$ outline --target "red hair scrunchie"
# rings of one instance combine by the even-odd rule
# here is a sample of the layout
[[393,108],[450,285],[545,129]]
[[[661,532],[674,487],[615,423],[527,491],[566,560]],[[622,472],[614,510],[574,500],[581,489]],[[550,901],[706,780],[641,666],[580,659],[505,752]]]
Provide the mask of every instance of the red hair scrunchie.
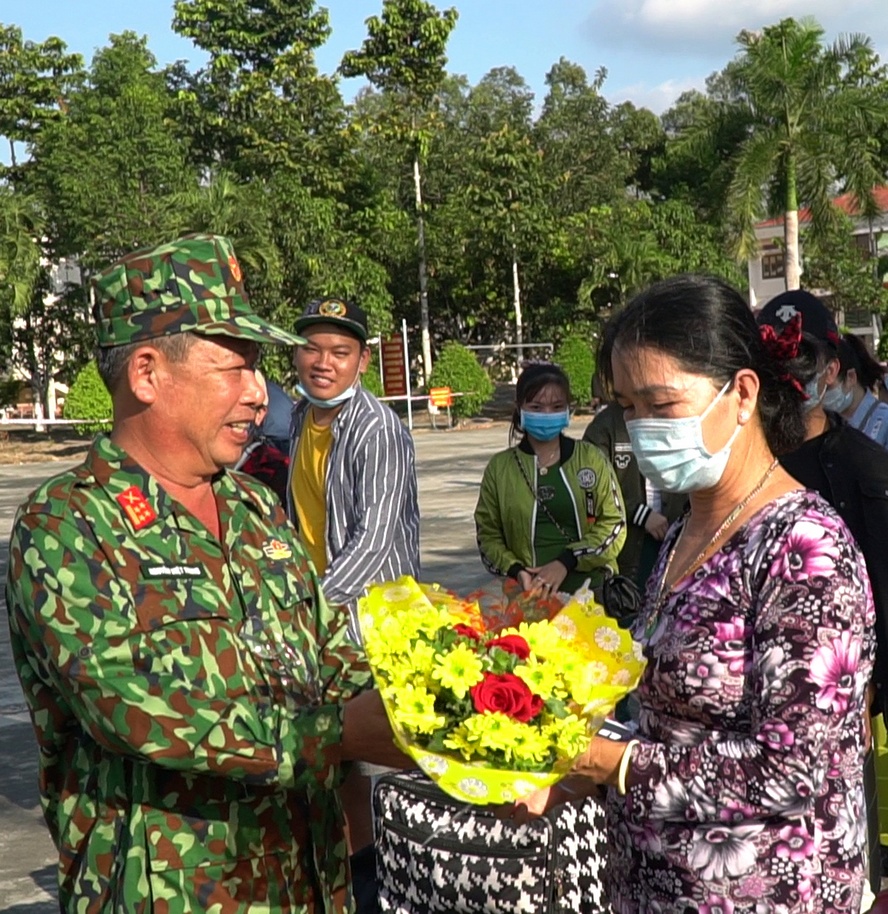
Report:
[[[784,362],[797,357],[802,336],[802,315],[797,313],[792,318],[783,328],[779,334],[774,330],[773,326],[766,324],[760,326],[760,335],[767,353],[772,360],[779,362]],[[788,372],[784,372],[779,375],[780,379],[792,385],[807,399],[804,387],[798,379]]]
[[798,355],[802,334],[802,316],[797,312],[778,334],[770,324],[764,324],[759,327],[762,341],[769,356],[776,361],[784,361],[792,359]]

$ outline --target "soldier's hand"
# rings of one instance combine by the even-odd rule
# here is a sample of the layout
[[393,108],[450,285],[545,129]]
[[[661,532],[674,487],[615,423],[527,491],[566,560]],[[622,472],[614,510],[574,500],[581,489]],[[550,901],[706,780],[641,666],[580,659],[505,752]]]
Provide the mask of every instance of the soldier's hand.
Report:
[[358,760],[398,768],[408,768],[415,767],[415,763],[396,746],[391,728],[378,691],[370,690],[361,693],[345,703],[344,707],[341,749],[343,760]]

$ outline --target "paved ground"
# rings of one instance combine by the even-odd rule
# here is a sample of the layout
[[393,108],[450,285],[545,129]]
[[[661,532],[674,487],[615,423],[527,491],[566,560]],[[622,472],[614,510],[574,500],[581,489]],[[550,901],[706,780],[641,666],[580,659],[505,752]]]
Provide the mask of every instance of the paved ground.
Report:
[[[36,780],[36,746],[12,664],[5,608],[0,623],[0,911],[4,914],[54,914],[54,852],[40,813]],[[415,433],[422,523],[422,551],[425,581],[436,581],[464,593],[492,580],[480,564],[475,545],[472,513],[482,472],[490,456],[507,445],[507,426],[500,423],[487,428],[446,431],[419,430]],[[0,580],[5,580],[8,532],[17,506],[40,481],[66,467],[59,463],[0,467]],[[571,432],[579,438],[587,419],[576,420]]]

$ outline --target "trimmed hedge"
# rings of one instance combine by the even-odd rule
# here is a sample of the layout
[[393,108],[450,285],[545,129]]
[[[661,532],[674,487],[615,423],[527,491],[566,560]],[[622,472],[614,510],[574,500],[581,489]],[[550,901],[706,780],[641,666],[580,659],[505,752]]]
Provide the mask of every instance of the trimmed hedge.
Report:
[[565,337],[554,354],[554,360],[564,371],[570,382],[572,398],[575,404],[585,406],[590,404],[592,380],[596,369],[596,358],[593,346],[586,336],[577,335]]
[[63,407],[63,418],[73,420],[95,420],[88,424],[79,425],[74,428],[79,432],[92,435],[98,432],[110,430],[111,424],[109,420],[112,415],[112,404],[111,397],[99,375],[95,360],[91,360],[78,374],[68,392]]
[[487,373],[470,350],[458,342],[450,341],[445,344],[434,366],[429,379],[428,388],[441,387],[449,387],[453,393],[462,392],[464,396],[454,397],[450,413],[457,419],[467,418],[477,414],[490,399],[494,391],[494,385]]

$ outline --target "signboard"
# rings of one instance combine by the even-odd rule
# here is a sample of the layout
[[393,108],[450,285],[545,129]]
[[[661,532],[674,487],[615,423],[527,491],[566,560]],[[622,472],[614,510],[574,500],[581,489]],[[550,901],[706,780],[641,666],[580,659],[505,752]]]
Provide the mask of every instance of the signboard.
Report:
[[451,387],[437,387],[430,389],[429,394],[431,404],[436,407],[451,407],[453,402]]
[[407,368],[405,358],[404,341],[399,333],[381,341],[382,378],[385,396],[405,396],[409,393],[407,379]]

